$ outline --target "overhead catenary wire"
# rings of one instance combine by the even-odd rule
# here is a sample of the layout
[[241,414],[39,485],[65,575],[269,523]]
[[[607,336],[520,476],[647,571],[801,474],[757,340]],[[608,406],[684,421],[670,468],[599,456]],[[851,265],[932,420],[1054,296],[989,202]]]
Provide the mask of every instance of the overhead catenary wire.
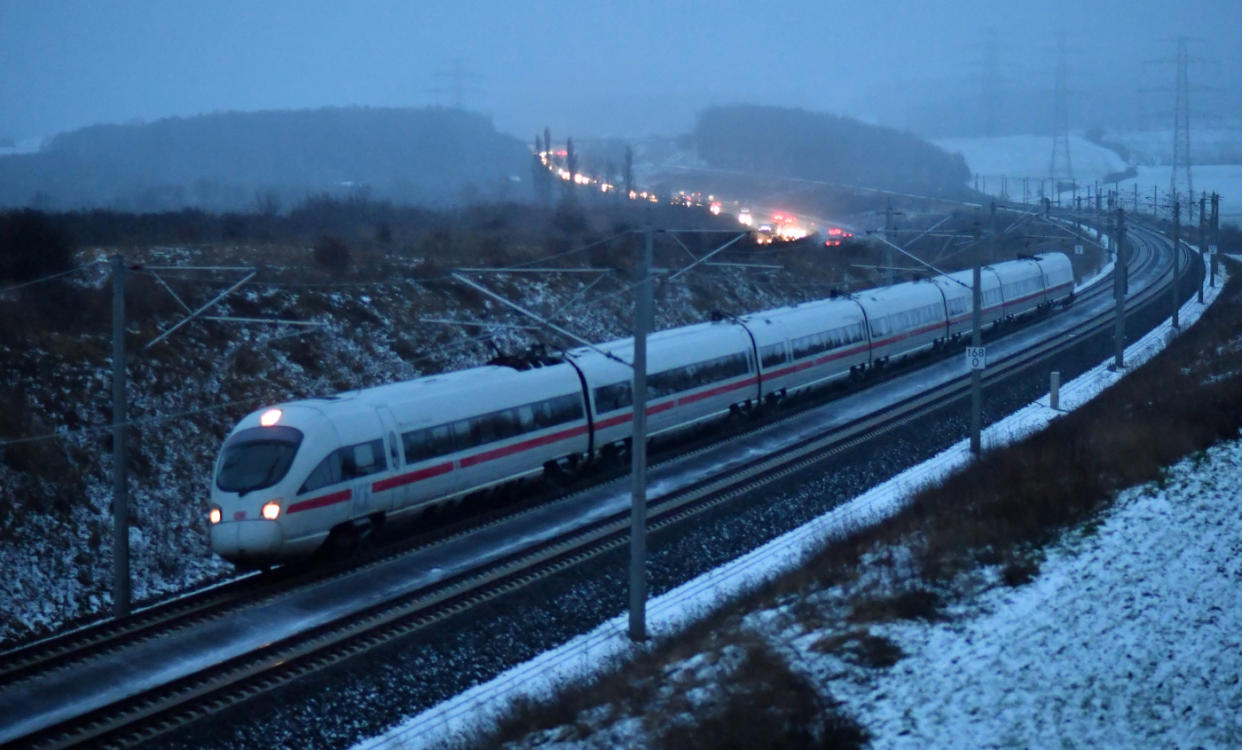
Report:
[[[256,396],[178,412],[127,420],[119,425],[126,428],[147,426],[207,413],[244,404],[264,403],[266,399]],[[25,437],[0,439],[0,448],[16,445],[26,444],[53,439],[64,439],[80,436],[86,436],[110,432],[115,426],[111,423],[63,430]]]

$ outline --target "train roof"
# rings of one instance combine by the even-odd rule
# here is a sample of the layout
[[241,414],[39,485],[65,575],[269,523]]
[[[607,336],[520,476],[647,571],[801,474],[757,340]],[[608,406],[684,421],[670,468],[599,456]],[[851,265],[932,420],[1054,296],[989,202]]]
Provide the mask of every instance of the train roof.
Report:
[[460,410],[457,406],[468,404],[470,409],[478,409],[481,401],[529,401],[561,393],[575,392],[580,388],[576,373],[569,364],[561,363],[521,371],[507,366],[490,365],[427,376],[405,381],[349,391],[325,397],[300,399],[264,407],[253,414],[258,414],[270,408],[306,407],[336,419],[355,413],[369,412],[378,406],[388,406],[400,415],[404,408],[413,406],[424,412],[430,404],[449,418]]
[[929,280],[898,283],[892,286],[873,289],[860,292],[856,295],[860,303],[865,306],[897,304],[903,306],[915,306],[943,302],[943,298],[937,285]]
[[[743,329],[731,320],[701,323],[654,332],[647,338],[648,372],[658,372],[662,369],[748,350],[749,341]],[[593,347],[580,347],[568,352],[567,357],[607,372],[615,369],[617,375],[629,371],[633,358],[633,337],[610,341]]]
[[782,307],[741,316],[739,320],[747,325],[772,324],[790,324],[795,325],[805,322],[817,322],[829,318],[833,320],[850,319],[862,320],[862,312],[855,300],[848,297],[838,297],[801,303],[797,305]]

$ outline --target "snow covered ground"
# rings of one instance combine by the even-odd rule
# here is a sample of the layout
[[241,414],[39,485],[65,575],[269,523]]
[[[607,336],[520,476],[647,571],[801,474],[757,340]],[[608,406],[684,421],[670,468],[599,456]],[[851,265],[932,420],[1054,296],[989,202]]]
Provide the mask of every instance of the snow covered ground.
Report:
[[[1198,163],[1236,163],[1242,160],[1242,122],[1227,120],[1219,122],[1213,127],[1201,127],[1192,117],[1191,124],[1191,140],[1192,154]],[[1171,128],[1151,130],[1130,130],[1106,133],[1104,137],[1108,142],[1121,144],[1129,150],[1134,163],[1151,166],[1172,163],[1173,132]]]
[[[1242,744],[1242,607],[1237,606],[1242,586],[1242,492],[1242,440],[1216,446],[1171,468],[1162,482],[1125,490],[1099,524],[1070,533],[1050,551],[1037,580],[1021,588],[993,587],[943,623],[897,622],[871,630],[894,641],[908,655],[889,670],[869,670],[817,654],[808,654],[835,696],[871,732],[877,747],[1236,747]],[[795,649],[812,640],[798,639]]]
[[[1103,745],[1108,746],[1221,746],[1242,744],[1242,610],[1236,604],[1242,584],[1242,524],[1236,523],[1242,491],[1242,441],[1220,445],[1171,469],[1160,483],[1128,490],[1097,523],[1071,533],[1051,549],[1034,582],[1018,589],[995,585],[999,570],[986,570],[982,593],[955,607],[943,623],[901,621],[875,627],[872,633],[892,640],[906,656],[891,671],[859,667],[813,647],[825,634],[806,629],[787,605],[747,616],[746,625],[779,649],[795,667],[844,703],[843,712],[858,718],[878,747]],[[648,628],[655,641],[672,638],[703,613],[800,564],[805,554],[851,530],[880,521],[895,512],[915,489],[946,475],[970,460],[966,441],[753,552],[649,602]],[[515,699],[547,697],[559,686],[583,678],[642,652],[626,638],[627,618],[622,616],[427,711],[357,748],[416,747],[465,744],[476,729],[485,728]],[[1057,416],[1044,398],[985,430],[985,447],[1018,440]],[[1121,377],[1102,364],[1061,388],[1061,409],[1079,407]],[[1161,350],[1172,334],[1168,321],[1127,349],[1126,361],[1132,368]],[[623,721],[563,746],[604,746],[635,738],[636,723]],[[1197,319],[1205,307],[1191,300],[1180,311],[1185,326]]]
[[[1016,135],[987,138],[950,138],[933,140],[936,145],[952,153],[961,153],[972,173],[987,179],[986,189],[981,183],[980,189],[993,194],[1000,192],[1002,175],[1007,178],[1010,196],[1022,196],[1022,178],[1031,178],[1030,191],[1038,193],[1040,178],[1048,176],[1052,151],[1052,138],[1046,135]],[[1072,134],[1068,140],[1074,173],[1079,182],[1086,184],[1102,179],[1107,174],[1124,171],[1127,165],[1116,152]]]
[[[1197,165],[1193,167],[1192,174],[1196,196],[1204,192],[1221,194],[1220,210],[1222,223],[1242,223],[1242,165],[1226,164],[1222,165]],[[1166,166],[1142,166],[1137,168],[1138,178],[1121,182],[1119,186],[1124,205],[1129,199],[1134,185],[1138,184],[1141,210],[1150,211],[1145,201],[1149,201],[1153,185],[1157,186],[1162,196],[1167,193],[1170,180],[1170,168]]]
[[[956,138],[935,140],[936,145],[949,151],[962,154],[978,182],[971,186],[998,197],[1006,187],[1010,200],[1020,200],[1023,196],[1023,178],[1029,178],[1028,187],[1032,202],[1038,194],[1041,179],[1048,177],[1053,141],[1049,135],[1024,135],[987,138]],[[1195,194],[1216,192],[1221,195],[1221,220],[1225,223],[1242,223],[1242,164],[1197,164],[1192,167]],[[1123,172],[1128,166],[1117,153],[1078,136],[1070,135],[1069,145],[1074,175],[1080,185],[1091,185],[1111,174]],[[1170,184],[1170,166],[1166,165],[1137,165],[1137,177],[1118,182],[1123,207],[1129,210],[1133,188],[1137,185],[1141,212],[1150,212],[1150,199],[1154,185],[1164,201]],[[1233,133],[1232,137],[1242,152],[1242,137]],[[1172,140],[1169,133],[1156,133],[1152,138],[1162,135]],[[1227,134],[1217,134],[1222,143]],[[1063,200],[1069,200],[1069,193],[1064,193]]]
[[[962,154],[969,168],[980,179],[976,186],[983,192],[998,196],[1006,186],[1009,199],[1020,200],[1023,195],[1022,178],[1029,178],[1030,200],[1035,200],[1042,179],[1048,175],[1052,153],[1052,139],[1048,135],[1023,135],[988,138],[937,139],[935,144],[949,151]],[[1197,164],[1192,167],[1195,194],[1218,192],[1221,196],[1221,220],[1226,223],[1242,223],[1242,164]],[[1091,185],[1111,174],[1123,172],[1128,166],[1117,153],[1072,134],[1069,139],[1070,156],[1075,177],[1080,185]],[[1137,177],[1118,182],[1123,207],[1128,209],[1133,189],[1137,184],[1141,212],[1150,212],[1150,198],[1153,186],[1158,188],[1163,201],[1170,184],[1170,166],[1147,164],[1136,166]],[[1213,131],[1217,136],[1218,152],[1228,140],[1242,153],[1242,137],[1233,131]],[[1171,144],[1171,133],[1145,134],[1153,145],[1159,137],[1167,138]],[[1122,136],[1129,134],[1109,134],[1108,138],[1128,143]],[[1067,192],[1062,200],[1070,198]]]

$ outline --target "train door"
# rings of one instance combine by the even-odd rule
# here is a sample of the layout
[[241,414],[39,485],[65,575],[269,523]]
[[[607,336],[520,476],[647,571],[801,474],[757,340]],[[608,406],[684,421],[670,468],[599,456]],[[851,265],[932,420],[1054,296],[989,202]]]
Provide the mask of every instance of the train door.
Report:
[[364,518],[377,510],[373,500],[372,484],[384,459],[381,440],[373,440],[342,448],[342,475],[348,483],[353,503],[351,517],[355,519]]
[[377,480],[369,485],[370,494],[367,500],[369,507],[368,513],[386,512],[403,503],[401,495],[405,490],[405,485],[394,481],[386,481],[397,475],[403,467],[403,458],[394,415],[388,407],[383,405],[375,407],[383,430],[383,436],[379,446],[383,453],[382,465],[386,467]]

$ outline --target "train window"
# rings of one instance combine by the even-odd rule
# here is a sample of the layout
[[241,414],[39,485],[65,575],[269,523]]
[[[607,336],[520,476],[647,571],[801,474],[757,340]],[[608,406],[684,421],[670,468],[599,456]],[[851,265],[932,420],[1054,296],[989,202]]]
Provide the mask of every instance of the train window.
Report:
[[648,398],[657,398],[676,393],[678,389],[675,383],[677,378],[677,374],[675,370],[671,370],[649,375],[647,382]]
[[503,431],[503,437],[511,437],[519,435],[524,431],[519,416],[517,409],[513,408],[503,411],[503,419],[500,425]]
[[518,434],[518,424],[516,415],[513,410],[502,410],[480,417],[479,421],[486,423],[485,429],[491,437],[485,442],[491,442],[512,437]]
[[791,343],[793,348],[794,359],[799,359],[813,355],[826,350],[831,347],[831,338],[829,333],[816,333],[794,339]]
[[544,427],[557,425],[581,419],[583,415],[581,403],[581,397],[577,394],[568,394],[543,402],[549,405],[549,422]]
[[309,475],[298,492],[304,494],[342,481],[341,460],[341,451],[334,451],[322,460]]
[[785,344],[782,342],[763,347],[760,351],[760,357],[763,367],[766,368],[785,363],[787,360]]
[[217,487],[223,491],[243,493],[272,486],[284,478],[288,471],[302,439],[302,433],[297,429],[281,426],[249,428],[233,436],[225,445],[219,472],[216,478]]
[[535,429],[543,429],[553,424],[553,411],[552,404],[548,401],[543,401],[532,404],[532,408],[534,412]]
[[458,448],[453,431],[453,424],[443,424],[429,428],[403,433],[402,438],[406,464],[412,463],[455,452]]
[[405,460],[407,464],[413,463],[436,455],[433,451],[431,443],[431,430],[425,429],[402,433],[402,441]]
[[341,459],[341,477],[345,480],[356,478],[383,471],[387,468],[384,452],[382,438],[338,449]]
[[632,402],[632,386],[628,380],[596,388],[595,393],[595,406],[597,413],[608,412],[630,406]]
[[454,450],[464,450],[476,444],[471,430],[472,420],[468,419],[463,419],[452,423],[451,428]]
[[496,441],[499,437],[496,428],[497,426],[495,416],[490,414],[471,419],[471,442],[476,445]]
[[750,361],[745,353],[740,352],[652,374],[648,379],[648,397],[657,398],[694,389],[710,383],[717,382],[748,373],[750,369]]
[[517,408],[516,412],[520,431],[525,432],[533,431],[536,427],[535,420],[535,415],[533,405],[528,404]]
[[442,424],[429,429],[431,436],[428,442],[433,455],[442,455],[455,452],[465,446],[457,439],[455,426],[451,424]]

